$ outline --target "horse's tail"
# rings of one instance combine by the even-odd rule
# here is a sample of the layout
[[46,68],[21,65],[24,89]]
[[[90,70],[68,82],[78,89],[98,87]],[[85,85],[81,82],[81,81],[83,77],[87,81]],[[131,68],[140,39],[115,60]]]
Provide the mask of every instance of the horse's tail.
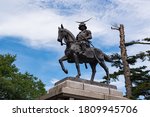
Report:
[[103,53],[104,55],[104,60],[108,62],[113,62],[113,60],[107,55]]
[[113,62],[113,60],[107,55],[100,50],[101,49],[94,48],[93,53],[96,59],[99,60],[104,60],[108,62]]

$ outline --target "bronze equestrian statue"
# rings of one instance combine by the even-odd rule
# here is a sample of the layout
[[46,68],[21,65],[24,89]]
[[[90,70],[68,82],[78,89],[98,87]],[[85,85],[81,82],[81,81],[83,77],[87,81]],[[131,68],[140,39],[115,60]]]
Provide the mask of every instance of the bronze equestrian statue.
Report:
[[[62,27],[58,27],[58,37],[57,42],[58,40],[61,44],[62,45],[66,45],[65,54],[62,58],[59,59],[59,62],[63,71],[67,74],[68,74],[68,70],[64,67],[63,61],[66,61],[70,63],[75,63],[77,71],[78,74],[77,74],[76,78],[80,78],[81,75],[80,68],[79,64],[88,63],[90,64],[92,70],[91,81],[92,83],[94,80],[94,79],[96,71],[96,65],[98,64],[105,70],[107,78],[107,83],[109,83],[109,71],[104,61],[111,62],[113,62],[112,61],[109,56],[108,56],[101,51],[100,49],[92,47],[90,47],[90,43],[87,41],[92,38],[89,36],[90,34],[85,34],[88,38],[83,37],[82,39],[83,39],[81,42],[80,37],[83,30],[83,34],[84,36],[84,31],[89,33],[90,33],[89,29],[87,32],[84,30],[86,30],[85,24],[82,23],[82,27],[83,26],[81,29],[81,22],[79,26],[79,27],[81,31],[75,39],[75,37],[71,32],[63,27],[63,25],[60,26]],[[85,42],[83,42],[84,39]]]

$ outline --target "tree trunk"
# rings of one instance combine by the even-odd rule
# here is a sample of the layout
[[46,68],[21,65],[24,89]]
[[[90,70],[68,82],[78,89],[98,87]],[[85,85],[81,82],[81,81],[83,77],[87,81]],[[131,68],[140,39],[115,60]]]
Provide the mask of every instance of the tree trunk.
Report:
[[132,96],[132,90],[131,92],[132,85],[130,77],[130,70],[129,65],[127,61],[127,51],[125,45],[125,39],[124,28],[123,24],[120,24],[119,30],[120,34],[120,42],[121,56],[123,64],[123,67],[125,80],[126,94],[127,98],[131,98]]

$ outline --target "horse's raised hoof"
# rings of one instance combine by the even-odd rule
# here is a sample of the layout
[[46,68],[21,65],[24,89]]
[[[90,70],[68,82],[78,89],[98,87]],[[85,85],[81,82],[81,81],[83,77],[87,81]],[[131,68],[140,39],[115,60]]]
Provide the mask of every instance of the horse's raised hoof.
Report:
[[68,74],[68,70],[64,70],[65,73]]

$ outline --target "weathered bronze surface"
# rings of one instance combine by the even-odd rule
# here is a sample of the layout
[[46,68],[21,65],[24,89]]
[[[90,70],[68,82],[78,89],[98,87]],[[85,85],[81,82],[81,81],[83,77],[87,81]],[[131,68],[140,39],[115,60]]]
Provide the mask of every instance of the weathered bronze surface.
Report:
[[61,44],[62,45],[66,45],[65,54],[62,58],[59,59],[59,62],[63,71],[67,74],[68,74],[68,70],[64,67],[63,61],[67,61],[70,63],[75,63],[77,71],[78,74],[77,74],[76,78],[80,78],[81,75],[80,68],[79,64],[83,64],[84,62],[86,69],[87,67],[86,63],[89,63],[91,67],[92,71],[91,80],[92,83],[94,80],[94,79],[96,71],[96,65],[98,64],[105,70],[107,78],[107,83],[109,83],[109,71],[104,61],[111,62],[113,62],[112,61],[109,56],[102,52],[100,49],[93,47],[89,46],[91,45],[93,46],[89,40],[92,39],[92,35],[90,30],[87,30],[87,28],[85,24],[86,21],[82,22],[79,22],[79,30],[81,30],[77,36],[75,39],[75,37],[71,32],[63,27],[63,25],[60,26],[62,27],[58,27],[58,37],[57,42],[58,40]]

